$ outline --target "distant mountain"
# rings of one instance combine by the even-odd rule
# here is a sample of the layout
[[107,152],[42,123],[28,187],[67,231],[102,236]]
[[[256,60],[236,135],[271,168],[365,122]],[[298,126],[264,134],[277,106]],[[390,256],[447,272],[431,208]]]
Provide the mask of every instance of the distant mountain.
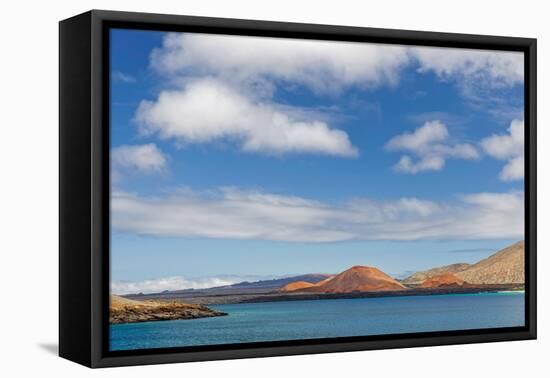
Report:
[[332,276],[328,274],[305,274],[301,275],[267,280],[263,280],[252,282],[245,281],[231,285],[223,286],[224,287],[211,288],[214,289],[228,288],[235,289],[278,289],[290,283],[300,281],[312,284],[315,284]]
[[432,276],[423,281],[420,287],[423,288],[452,288],[461,287],[467,284],[463,280],[452,273],[447,272],[438,275]]
[[413,274],[401,281],[404,285],[420,285],[426,280],[435,276],[441,275],[447,273],[455,274],[456,273],[461,272],[469,268],[471,265],[467,263],[458,263],[454,264],[438,267],[423,271],[417,272]]
[[299,291],[321,293],[347,293],[365,291],[382,291],[403,290],[407,288],[388,275],[376,268],[364,266],[355,266],[343,272],[320,284],[298,290]]
[[300,281],[313,284],[316,284],[333,276],[328,274],[306,274],[302,275],[292,276],[282,278],[254,281],[253,282],[245,281],[234,284],[201,289],[166,290],[159,293],[141,294],[130,294],[123,296],[128,298],[139,299],[148,298],[152,299],[159,298],[182,298],[209,295],[223,295],[246,294],[257,294],[274,291],[279,289],[290,283]]
[[524,241],[520,241],[508,247],[471,266],[467,269],[456,274],[456,276],[471,284],[521,284],[525,283],[525,245]]

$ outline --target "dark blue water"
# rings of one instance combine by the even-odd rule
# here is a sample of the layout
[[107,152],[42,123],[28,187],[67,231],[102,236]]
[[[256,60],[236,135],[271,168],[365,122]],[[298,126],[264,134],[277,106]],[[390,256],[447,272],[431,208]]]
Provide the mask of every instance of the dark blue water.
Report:
[[220,305],[210,307],[230,314],[221,317],[111,325],[111,350],[122,350],[253,342],[387,334],[523,326],[525,302],[524,293],[488,293],[484,294],[446,295],[298,301]]

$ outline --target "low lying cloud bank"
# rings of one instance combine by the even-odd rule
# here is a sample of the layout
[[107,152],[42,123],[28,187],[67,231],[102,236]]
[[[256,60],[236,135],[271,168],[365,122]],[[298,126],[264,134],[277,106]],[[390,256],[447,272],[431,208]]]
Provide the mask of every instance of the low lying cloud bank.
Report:
[[178,276],[159,278],[137,281],[115,281],[111,283],[111,293],[119,295],[143,293],[145,294],[161,292],[167,290],[203,289],[208,288],[229,285],[245,281],[255,281],[262,278],[255,276],[222,275],[224,276],[193,278],[189,278]]
[[116,230],[154,236],[170,236],[186,238],[215,238],[267,240],[297,242],[331,242],[351,240],[407,240],[519,238],[523,237],[524,197],[522,192],[494,193],[481,193],[458,195],[454,201],[437,202],[410,197],[387,201],[358,198],[340,205],[336,205],[299,197],[273,194],[256,191],[245,191],[235,188],[221,188],[205,193],[183,190],[160,197],[146,197],[123,192],[115,192],[112,196],[112,225]]

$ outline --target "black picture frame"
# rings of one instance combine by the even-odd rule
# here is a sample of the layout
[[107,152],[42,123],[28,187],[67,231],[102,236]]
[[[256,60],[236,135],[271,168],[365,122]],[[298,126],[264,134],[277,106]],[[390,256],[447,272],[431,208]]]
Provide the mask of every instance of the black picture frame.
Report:
[[[153,14],[93,10],[59,22],[59,67],[60,183],[59,267],[59,356],[90,367],[102,367],[305,354],[395,348],[536,339],[536,123],[536,39],[321,25]],[[526,325],[522,327],[340,338],[332,339],[291,341],[125,351],[108,351],[109,259],[109,48],[108,30],[113,27],[148,30],[200,32],[206,33],[385,43],[495,50],[522,51],[525,58],[525,211]]]

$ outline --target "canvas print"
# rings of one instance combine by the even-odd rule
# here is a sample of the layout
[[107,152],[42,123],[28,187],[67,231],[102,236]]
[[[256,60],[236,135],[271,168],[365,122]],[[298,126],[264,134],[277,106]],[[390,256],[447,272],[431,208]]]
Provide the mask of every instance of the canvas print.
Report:
[[110,288],[109,347],[111,351],[135,351],[160,348],[191,347],[521,327],[525,326],[524,121],[524,55],[520,52],[228,35],[114,29],[110,30]]

